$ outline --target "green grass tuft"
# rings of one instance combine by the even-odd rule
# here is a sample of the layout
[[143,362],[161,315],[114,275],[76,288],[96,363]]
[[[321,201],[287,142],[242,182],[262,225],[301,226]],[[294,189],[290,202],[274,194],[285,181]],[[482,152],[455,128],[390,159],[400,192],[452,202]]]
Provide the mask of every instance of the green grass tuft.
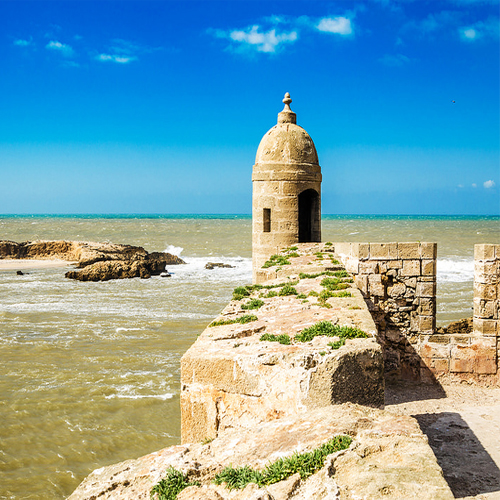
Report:
[[268,268],[274,266],[281,265],[279,266],[285,265],[289,265],[290,263],[285,256],[277,254],[275,254],[270,257],[268,261],[266,261],[262,267],[263,268]]
[[208,326],[211,327],[221,326],[238,323],[243,324],[258,320],[258,317],[254,315],[248,314],[235,319],[224,319],[210,323]]
[[325,278],[321,281],[321,285],[331,291],[334,290],[339,290],[347,288],[349,288],[349,285],[347,283],[343,283],[338,277],[328,277],[326,278]]
[[200,486],[200,482],[187,482],[187,475],[186,475],[172,467],[169,467],[166,472],[166,477],[163,479],[153,487],[150,494],[152,499],[156,493],[158,496],[158,500],[176,500],[178,493],[190,486]]
[[236,469],[231,466],[225,468],[215,476],[214,483],[218,485],[225,483],[227,488],[231,489],[243,489],[248,483],[256,483],[259,487],[271,485],[286,479],[294,474],[299,473],[301,478],[306,479],[315,473],[323,467],[327,456],[338,451],[346,449],[350,446],[352,439],[348,436],[337,436],[332,439],[318,448],[310,452],[300,453],[295,453],[288,457],[284,457],[279,459],[274,462],[268,463],[262,471],[255,470],[247,466],[236,468]]
[[250,301],[246,303],[241,305],[241,309],[244,310],[259,309],[263,304],[264,306],[264,301],[263,301],[259,299],[251,299]]
[[291,340],[289,336],[290,335],[285,334],[275,335],[267,333],[261,336],[259,340],[262,341],[278,342],[281,344],[285,345],[289,345],[291,344]]
[[234,289],[233,293],[232,300],[240,300],[246,297],[250,296],[250,292],[246,287],[240,286]]
[[290,284],[286,283],[279,292],[279,296],[283,296],[296,295],[298,294],[297,290]]
[[303,330],[295,336],[295,341],[304,342],[310,342],[314,337],[322,335],[332,337],[337,336],[341,338],[366,338],[368,337],[366,333],[359,329],[354,327],[342,326],[335,325],[329,321],[321,321]]

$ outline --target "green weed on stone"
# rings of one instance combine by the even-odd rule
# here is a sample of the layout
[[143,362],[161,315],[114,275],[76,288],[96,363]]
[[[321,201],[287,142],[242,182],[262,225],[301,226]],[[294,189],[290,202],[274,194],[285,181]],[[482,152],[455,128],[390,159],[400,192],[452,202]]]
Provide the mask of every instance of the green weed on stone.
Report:
[[368,336],[365,332],[355,327],[341,326],[335,325],[330,321],[321,321],[303,330],[295,336],[294,340],[300,342],[308,342],[317,336],[326,336],[333,337],[337,336],[341,338],[351,339],[354,338],[367,338]]
[[211,327],[221,326],[238,323],[243,324],[258,320],[258,317],[254,315],[248,314],[235,319],[224,319],[210,323],[208,326]]
[[156,493],[158,496],[158,500],[176,500],[178,493],[190,486],[200,486],[200,482],[188,482],[186,475],[172,467],[169,467],[166,472],[166,477],[163,479],[153,487],[150,493],[151,498],[154,498]]
[[285,345],[289,345],[291,344],[291,340],[289,336],[290,335],[285,334],[275,335],[267,333],[262,335],[259,340],[262,341],[278,342],[281,344]]
[[264,306],[264,301],[263,301],[259,299],[251,299],[250,301],[246,303],[241,305],[241,309],[244,310],[259,309],[263,304]]
[[271,485],[286,479],[294,474],[299,473],[302,480],[306,479],[315,473],[323,467],[327,456],[338,451],[346,449],[350,446],[352,439],[348,436],[336,436],[318,448],[310,452],[300,453],[295,453],[289,457],[280,458],[274,462],[268,463],[262,471],[256,470],[248,466],[236,468],[229,466],[225,468],[215,476],[214,483],[218,485],[225,483],[227,488],[232,489],[244,489],[248,483],[256,483],[259,487]]

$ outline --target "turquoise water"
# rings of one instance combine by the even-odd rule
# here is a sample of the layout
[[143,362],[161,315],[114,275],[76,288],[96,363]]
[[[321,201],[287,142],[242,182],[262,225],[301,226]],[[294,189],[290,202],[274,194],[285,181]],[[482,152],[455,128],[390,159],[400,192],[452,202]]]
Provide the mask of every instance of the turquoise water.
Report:
[[[64,278],[65,269],[29,269],[22,278],[13,271],[0,271],[0,355],[2,362],[0,387],[0,499],[56,499],[66,497],[91,470],[104,465],[139,456],[179,442],[179,359],[197,336],[230,299],[232,288],[251,281],[251,218],[247,215],[146,215],[115,215],[33,216],[0,216],[0,239],[23,241],[38,239],[56,239],[115,242],[143,246],[149,251],[169,251],[180,255],[188,264],[170,268],[173,278],[132,279],[97,283],[74,282]],[[500,243],[500,217],[323,216],[323,241],[438,241],[438,321],[441,325],[472,314],[473,247],[475,243]],[[204,270],[207,261],[230,263],[234,269]]]

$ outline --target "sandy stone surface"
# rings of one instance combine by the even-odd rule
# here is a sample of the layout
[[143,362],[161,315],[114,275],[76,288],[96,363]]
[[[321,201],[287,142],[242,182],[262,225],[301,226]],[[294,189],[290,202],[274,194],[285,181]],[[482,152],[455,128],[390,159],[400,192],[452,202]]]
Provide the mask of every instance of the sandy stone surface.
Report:
[[500,500],[500,388],[487,388],[470,385],[459,385],[435,386],[398,383],[386,385],[386,410],[402,415],[410,415],[416,418],[422,430],[426,435],[447,481],[455,497],[459,499]]

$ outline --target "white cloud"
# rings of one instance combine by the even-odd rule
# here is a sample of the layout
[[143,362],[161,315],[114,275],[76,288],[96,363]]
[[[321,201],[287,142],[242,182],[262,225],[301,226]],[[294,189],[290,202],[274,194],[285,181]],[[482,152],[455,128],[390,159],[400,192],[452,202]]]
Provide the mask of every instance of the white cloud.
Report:
[[351,35],[353,32],[350,18],[338,16],[336,17],[328,17],[322,18],[316,27],[320,31],[334,33],[342,35]]
[[475,30],[472,28],[467,28],[469,29],[464,29],[462,33],[465,38],[469,39],[473,40],[472,39],[476,38],[477,34],[476,30]]
[[71,57],[74,55],[74,51],[71,46],[61,43],[62,42],[51,40],[46,46],[46,48],[60,53],[65,57]]
[[259,25],[253,25],[250,29],[244,30],[236,30],[226,33],[220,30],[216,31],[216,36],[223,38],[228,38],[233,41],[242,44],[247,47],[257,50],[258,52],[271,53],[275,52],[280,44],[287,43],[294,43],[298,38],[297,31],[285,32],[277,34],[275,27],[266,32],[260,30]]
[[18,39],[14,41],[14,45],[24,47],[28,46],[32,44],[31,40]]
[[483,183],[484,188],[489,189],[495,187],[496,183],[492,180],[488,180]]
[[379,62],[389,66],[401,66],[410,62],[410,58],[402,54],[397,54],[393,55],[391,54],[387,54],[380,58],[379,57]]
[[499,23],[498,18],[489,18],[485,21],[479,21],[469,26],[462,27],[458,30],[461,37],[465,41],[474,41],[484,37],[493,38],[498,38],[499,34]]
[[96,60],[104,62],[112,62],[120,64],[127,64],[136,60],[137,60],[137,57],[133,56],[124,55],[110,54],[101,53],[95,57]]
[[472,183],[472,185],[470,185],[474,188],[477,188],[477,184],[476,183]]

